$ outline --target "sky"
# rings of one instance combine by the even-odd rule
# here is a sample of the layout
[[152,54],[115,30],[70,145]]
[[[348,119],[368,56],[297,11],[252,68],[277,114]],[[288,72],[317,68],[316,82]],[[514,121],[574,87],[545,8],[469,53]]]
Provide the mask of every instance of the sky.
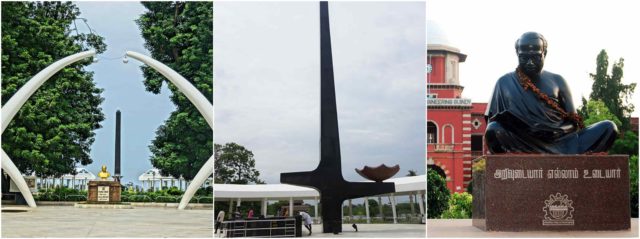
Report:
[[[244,146],[253,152],[260,178],[269,183],[279,183],[280,173],[314,170],[319,163],[319,93],[320,81],[319,4],[315,2],[214,2],[214,88],[215,124],[214,141],[219,144],[234,142]],[[425,174],[425,107],[424,103],[425,29],[425,4],[420,2],[330,2],[329,7],[336,95],[342,160],[342,173],[347,181],[364,181],[353,169],[370,166],[399,164],[401,169],[395,177],[405,176],[410,169],[420,174]]]
[[[93,163],[85,167],[90,171],[97,175],[102,164],[106,165],[109,172],[114,175],[115,141],[115,112],[119,109],[122,115],[121,171],[123,175],[122,183],[134,182],[139,185],[138,176],[152,167],[149,160],[151,153],[148,147],[155,136],[155,131],[168,117],[175,108],[169,99],[170,91],[164,86],[160,95],[155,95],[145,90],[143,83],[144,78],[140,69],[141,63],[133,59],[129,59],[128,63],[124,64],[122,58],[127,50],[135,51],[147,55],[151,55],[144,47],[144,40],[141,36],[140,31],[135,21],[146,9],[138,2],[75,2],[81,13],[80,17],[86,18],[88,25],[100,35],[104,37],[107,45],[107,51],[98,56],[98,62],[92,64],[85,69],[94,72],[94,80],[99,88],[105,89],[102,95],[104,99],[101,107],[106,119],[101,123],[102,128],[95,131],[95,141],[91,148],[91,156]],[[79,30],[88,31],[84,24],[78,24]]]
[[[640,75],[640,48],[638,43],[640,39],[634,26],[640,19],[635,1],[581,1],[577,4],[571,1],[540,0],[536,1],[462,0],[430,0],[427,2],[428,40],[442,37],[442,31],[448,40],[464,54],[468,55],[466,62],[460,64],[460,84],[465,86],[463,97],[470,98],[475,102],[487,102],[498,78],[504,74],[514,70],[517,65],[517,59],[514,47],[515,42],[523,32],[536,31],[544,35],[548,42],[548,53],[545,60],[544,69],[561,75],[566,79],[572,92],[573,100],[576,106],[581,105],[581,96],[588,97],[591,91],[592,81],[588,74],[595,72],[597,56],[601,49],[605,49],[609,57],[609,67],[620,58],[624,58],[624,83],[638,82]],[[640,107],[638,103],[640,89],[636,89],[633,99],[636,106]],[[638,109],[631,115],[639,116]]]

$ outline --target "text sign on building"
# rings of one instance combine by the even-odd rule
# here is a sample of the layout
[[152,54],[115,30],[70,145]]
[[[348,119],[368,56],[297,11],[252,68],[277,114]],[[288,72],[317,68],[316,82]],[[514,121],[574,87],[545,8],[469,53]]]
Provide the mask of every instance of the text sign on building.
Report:
[[108,202],[109,200],[109,186],[98,186],[98,190],[97,201],[101,201]]
[[471,99],[455,98],[428,98],[427,101],[427,105],[430,106],[458,106],[462,105],[466,106],[470,106],[472,103]]

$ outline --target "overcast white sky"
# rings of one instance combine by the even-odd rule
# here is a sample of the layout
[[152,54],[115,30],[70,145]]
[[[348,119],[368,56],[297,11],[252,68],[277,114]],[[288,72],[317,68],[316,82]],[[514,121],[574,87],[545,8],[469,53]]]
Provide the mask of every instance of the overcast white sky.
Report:
[[[636,25],[640,20],[637,5],[634,1],[565,1],[543,0],[532,1],[464,0],[428,0],[427,4],[428,32],[430,40],[435,30],[434,23],[446,32],[448,39],[468,57],[465,63],[460,64],[460,83],[466,87],[462,97],[470,98],[477,102],[487,102],[496,80],[505,73],[514,70],[517,65],[514,43],[521,34],[528,31],[537,31],[545,36],[549,44],[544,69],[562,75],[569,82],[575,105],[581,105],[581,96],[588,97],[591,91],[592,81],[588,74],[595,72],[596,58],[601,49],[605,49],[610,57],[609,67],[622,56],[624,60],[624,82],[638,82],[640,75],[640,40]],[[634,100],[636,106],[640,108],[638,93],[640,89],[636,89]],[[638,109],[632,115],[638,116]]]
[[[255,153],[256,167],[261,173],[261,178],[269,183],[279,183],[279,175],[284,172],[307,171],[315,169],[319,161],[319,82],[320,78],[319,13],[319,2],[214,2],[214,67],[215,143],[237,142]],[[408,169],[424,175],[424,134],[425,104],[424,106],[425,6],[423,2],[331,2],[329,6],[342,158],[342,167],[345,178],[352,181],[364,180],[353,171],[366,165],[400,165],[401,171],[395,176],[405,176]]]

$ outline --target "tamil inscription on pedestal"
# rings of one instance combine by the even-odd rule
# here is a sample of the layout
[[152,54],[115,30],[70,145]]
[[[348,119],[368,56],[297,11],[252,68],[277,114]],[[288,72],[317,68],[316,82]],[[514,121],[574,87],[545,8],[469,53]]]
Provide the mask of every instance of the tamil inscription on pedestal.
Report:
[[630,228],[629,179],[628,155],[518,155],[490,155],[475,159],[473,163],[473,226],[489,231],[523,231],[546,230],[560,231],[577,230],[626,230]]
[[113,181],[90,181],[88,184],[88,198],[87,203],[121,203],[121,186],[119,182]]

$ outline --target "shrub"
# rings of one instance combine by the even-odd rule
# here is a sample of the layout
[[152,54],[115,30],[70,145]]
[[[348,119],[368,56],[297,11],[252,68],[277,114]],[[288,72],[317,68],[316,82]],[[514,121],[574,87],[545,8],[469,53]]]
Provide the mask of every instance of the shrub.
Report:
[[448,203],[450,195],[450,192],[446,186],[446,181],[439,174],[432,170],[428,170],[427,179],[427,218],[439,218],[442,213],[448,209],[449,205]]
[[466,192],[461,193],[456,193],[452,194],[449,200],[449,209],[444,212],[441,216],[441,218],[450,219],[466,219],[471,218],[472,214],[472,195]]

